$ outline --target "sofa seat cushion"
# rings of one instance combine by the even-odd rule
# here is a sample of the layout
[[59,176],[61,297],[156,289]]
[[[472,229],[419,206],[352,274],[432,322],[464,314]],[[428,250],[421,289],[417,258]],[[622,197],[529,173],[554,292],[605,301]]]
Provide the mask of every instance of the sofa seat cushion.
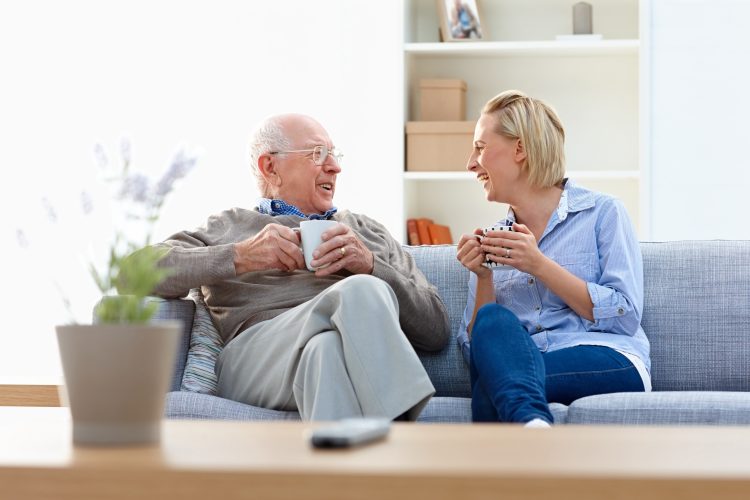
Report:
[[208,420],[212,419],[223,420],[300,420],[298,412],[277,411],[258,407],[207,394],[184,391],[175,391],[167,394],[165,413],[166,418],[183,419],[193,419]]
[[629,424],[664,425],[698,425],[702,424],[739,425],[750,424],[750,392],[657,391],[648,393],[620,393],[591,396],[576,400],[569,406],[566,423],[577,424]]
[[[165,414],[166,418],[181,419],[195,419],[206,420],[210,419],[227,420],[299,420],[301,416],[296,412],[280,411],[267,409],[229,400],[212,395],[183,391],[175,391],[167,394]],[[471,398],[447,397],[433,397],[418,418],[418,422],[431,423],[471,423]],[[565,423],[568,406],[554,403],[549,406],[556,423]]]
[[469,398],[455,397],[433,397],[423,410],[418,418],[418,422],[431,423],[452,423],[471,422],[472,413],[471,410],[471,401]]
[[[471,408],[471,399],[462,397],[433,397],[418,418],[418,422],[431,423],[470,423],[472,415]],[[562,404],[552,402],[549,406],[553,416],[555,424],[559,424],[566,423],[568,407]]]
[[[166,418],[183,419],[254,420],[300,420],[298,412],[279,411],[262,408],[206,394],[184,391],[175,391],[167,394],[165,414]],[[470,398],[434,397],[430,401],[421,414],[418,421],[423,422],[471,422],[471,411]]]

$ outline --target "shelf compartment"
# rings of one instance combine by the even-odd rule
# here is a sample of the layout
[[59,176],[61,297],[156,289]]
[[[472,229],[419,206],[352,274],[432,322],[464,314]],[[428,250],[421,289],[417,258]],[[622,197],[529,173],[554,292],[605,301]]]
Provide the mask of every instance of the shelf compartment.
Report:
[[[476,228],[491,225],[504,217],[507,211],[507,205],[487,201],[483,186],[470,175],[456,175],[451,179],[448,172],[440,172],[441,176],[445,174],[445,178],[430,178],[412,179],[404,183],[405,197],[405,218],[428,217],[439,223],[449,225],[455,241],[459,239],[461,234],[470,233]],[[580,185],[592,190],[609,194],[621,200],[625,206],[638,232],[639,229],[639,204],[641,185],[638,175],[618,178],[612,177],[584,177],[574,176],[572,171],[570,176]],[[410,177],[419,173],[404,173]],[[459,171],[452,174],[464,174]],[[460,182],[445,182],[451,180]]]

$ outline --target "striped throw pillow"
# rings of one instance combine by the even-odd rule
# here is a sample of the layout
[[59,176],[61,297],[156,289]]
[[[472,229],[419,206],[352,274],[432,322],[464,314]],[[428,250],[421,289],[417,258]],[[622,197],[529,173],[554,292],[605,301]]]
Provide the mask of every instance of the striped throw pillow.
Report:
[[214,325],[200,289],[192,289],[188,295],[195,303],[195,310],[189,348],[181,387],[182,391],[194,392],[213,395],[217,395],[218,389],[217,377],[215,373],[215,365],[223,345],[222,339]]

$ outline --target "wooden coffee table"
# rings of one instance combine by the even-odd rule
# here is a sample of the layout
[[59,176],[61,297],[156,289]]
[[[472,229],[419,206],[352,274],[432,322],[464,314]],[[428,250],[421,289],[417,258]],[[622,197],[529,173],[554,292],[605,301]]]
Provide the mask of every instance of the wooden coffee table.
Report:
[[164,421],[162,442],[157,446],[98,448],[71,446],[68,409],[0,407],[0,498],[47,499],[149,499],[153,498],[200,499],[411,499],[467,499],[472,498],[577,499],[750,498],[750,427],[657,427],[561,426],[550,429],[527,429],[513,425],[394,424],[388,440],[350,451],[311,450],[304,436],[315,424],[280,422]]

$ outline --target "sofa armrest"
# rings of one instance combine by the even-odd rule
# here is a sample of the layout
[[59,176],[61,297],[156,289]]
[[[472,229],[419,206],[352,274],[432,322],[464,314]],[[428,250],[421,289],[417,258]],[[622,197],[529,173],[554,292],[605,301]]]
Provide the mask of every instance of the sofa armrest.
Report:
[[[186,362],[189,347],[195,309],[195,305],[193,301],[187,298],[177,299],[167,299],[156,297],[148,297],[143,300],[150,302],[156,302],[158,307],[152,321],[156,321],[175,320],[180,321],[183,326],[181,339],[173,373],[173,379],[170,387],[170,391],[176,391],[180,390],[181,384]],[[109,298],[105,296],[100,301],[105,301]],[[94,315],[93,322],[98,323],[97,319]]]
[[158,302],[158,309],[153,319],[156,321],[171,320],[177,320],[181,322],[183,326],[182,335],[180,342],[177,356],[170,391],[179,391],[181,386],[189,347],[195,310],[195,305],[193,301],[185,298],[181,299],[165,299],[154,297],[148,297],[146,301],[154,301]]

